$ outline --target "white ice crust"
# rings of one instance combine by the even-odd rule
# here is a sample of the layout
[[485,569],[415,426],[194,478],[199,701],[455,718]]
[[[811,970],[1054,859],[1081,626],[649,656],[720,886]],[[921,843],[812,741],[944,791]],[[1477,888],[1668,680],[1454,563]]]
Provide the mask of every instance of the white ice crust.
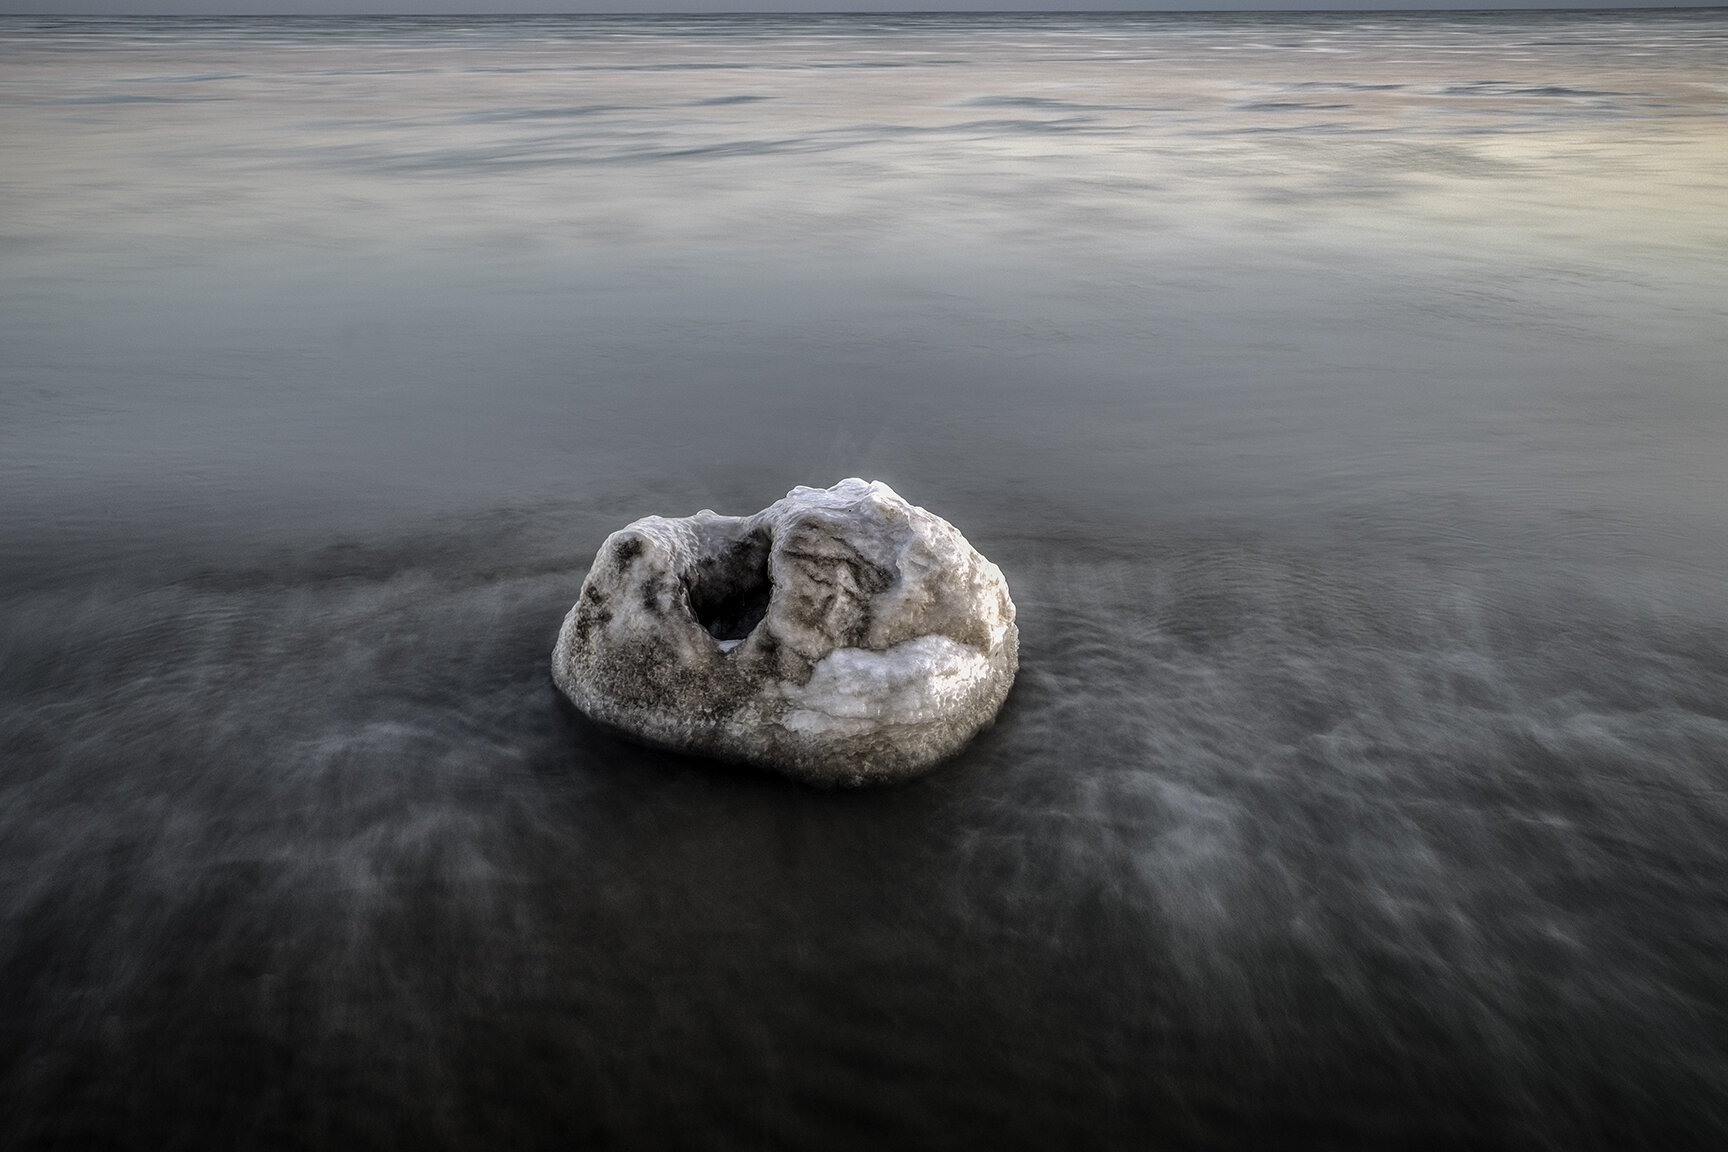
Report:
[[937,634],[910,640],[880,653],[861,648],[839,648],[818,662],[807,684],[781,684],[781,694],[790,707],[778,722],[790,730],[809,733],[856,733],[886,724],[909,725],[935,721],[957,706],[989,676],[990,664],[986,654]]
[[583,712],[653,743],[759,764],[811,783],[849,785],[906,779],[959,750],[995,717],[1018,668],[1014,606],[1001,573],[944,520],[905,501],[886,484],[853,478],[826,489],[799,487],[755,517],[724,517],[707,510],[683,519],[646,517],[613,534],[603,545],[564,624],[553,658],[553,679]]

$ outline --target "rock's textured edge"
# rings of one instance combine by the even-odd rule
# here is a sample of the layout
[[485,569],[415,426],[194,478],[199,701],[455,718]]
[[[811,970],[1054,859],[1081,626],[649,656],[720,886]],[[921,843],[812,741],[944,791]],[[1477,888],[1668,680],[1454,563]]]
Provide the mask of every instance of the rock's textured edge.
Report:
[[[562,625],[552,659],[552,679],[585,714],[653,745],[761,766],[822,787],[888,783],[916,776],[956,753],[995,718],[1018,669],[1018,638],[1013,605],[1001,573],[944,520],[907,503],[885,485],[851,478],[827,490],[800,488],[753,517],[722,517],[708,511],[681,520],[645,517],[608,537]],[[732,605],[702,606],[706,587],[731,587],[751,565],[769,574],[768,603],[756,625],[726,619]],[[698,606],[747,634],[723,640],[696,622]]]

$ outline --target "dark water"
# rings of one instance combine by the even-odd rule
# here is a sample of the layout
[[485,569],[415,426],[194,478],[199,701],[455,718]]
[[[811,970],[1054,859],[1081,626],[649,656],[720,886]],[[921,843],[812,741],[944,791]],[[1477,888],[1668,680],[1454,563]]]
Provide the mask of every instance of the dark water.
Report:
[[[1574,15],[0,21],[0,1146],[8,1148],[1721,1148],[1728,1126],[1728,13]],[[832,795],[621,744],[561,707],[545,672],[554,631],[604,533],[643,513],[752,512],[794,485],[876,476],[958,524],[1007,573],[1021,612],[1023,673],[999,724],[945,770],[900,790]]]

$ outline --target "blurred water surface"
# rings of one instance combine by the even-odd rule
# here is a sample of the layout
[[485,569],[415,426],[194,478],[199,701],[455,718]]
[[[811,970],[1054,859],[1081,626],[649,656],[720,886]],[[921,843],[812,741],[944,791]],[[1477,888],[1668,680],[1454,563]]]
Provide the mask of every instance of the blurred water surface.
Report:
[[[0,1147],[1720,1147],[1728,1113],[1728,12],[1578,14],[0,20]],[[554,632],[604,534],[643,513],[753,512],[788,487],[874,476],[956,523],[1007,572],[1022,614],[1023,674],[999,724],[945,770],[903,790],[828,795],[619,743],[561,707],[544,670]]]

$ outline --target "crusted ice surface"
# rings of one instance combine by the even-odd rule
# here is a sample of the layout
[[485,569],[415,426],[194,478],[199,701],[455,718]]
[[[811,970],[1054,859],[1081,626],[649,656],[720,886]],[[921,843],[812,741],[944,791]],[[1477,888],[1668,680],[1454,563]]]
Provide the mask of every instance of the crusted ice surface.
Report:
[[838,648],[817,663],[807,684],[784,684],[781,691],[790,707],[779,722],[788,729],[805,732],[857,732],[884,724],[917,724],[937,720],[960,703],[989,675],[990,665],[986,654],[940,635],[931,635],[908,641],[881,652],[860,648]]
[[758,764],[815,784],[844,785],[892,781],[916,775],[957,751],[995,717],[1018,669],[1014,607],[1002,574],[944,520],[907,502],[885,484],[852,478],[827,489],[799,487],[754,517],[724,517],[706,509],[689,518],[646,517],[611,535],[602,546],[560,633],[551,668],[558,686],[587,714],[656,744]]

